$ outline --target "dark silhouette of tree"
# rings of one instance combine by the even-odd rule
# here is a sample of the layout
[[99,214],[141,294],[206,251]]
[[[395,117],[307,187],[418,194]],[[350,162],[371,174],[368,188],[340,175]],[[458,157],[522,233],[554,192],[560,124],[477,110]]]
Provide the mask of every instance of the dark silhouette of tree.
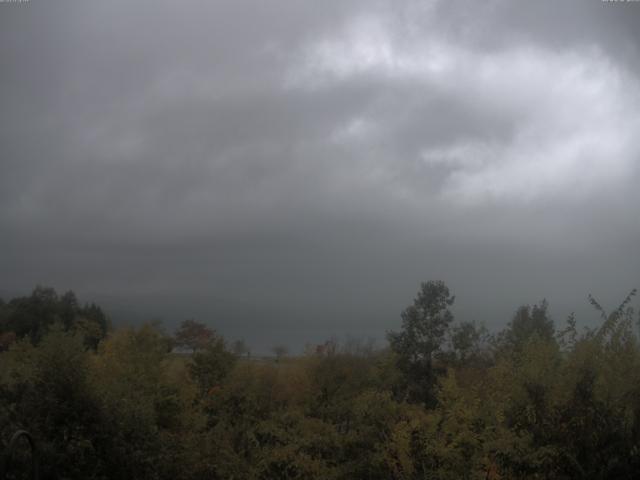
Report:
[[81,307],[74,292],[69,291],[59,296],[53,288],[37,286],[29,296],[14,298],[7,303],[0,306],[0,334],[13,334],[15,339],[29,338],[33,344],[38,344],[54,325],[59,324],[64,331],[80,333],[84,339],[85,345],[93,349],[97,348],[98,344],[106,335],[109,328],[109,321],[107,316],[101,308],[93,303]]
[[206,346],[197,350],[193,355],[189,367],[192,377],[198,385],[202,394],[209,392],[212,388],[217,387],[231,371],[237,359],[235,354],[227,350],[224,339],[215,335]]
[[539,305],[524,305],[518,308],[515,314],[504,333],[504,341],[508,347],[518,349],[522,347],[533,335],[537,335],[541,339],[547,341],[554,341],[555,330],[553,321],[548,314],[548,302],[544,298]]
[[452,356],[457,365],[463,365],[472,362],[477,363],[485,346],[489,338],[488,332],[484,326],[478,325],[474,322],[461,322],[451,327],[450,331],[451,351]]
[[187,319],[182,322],[174,335],[176,346],[189,349],[194,352],[202,349],[208,346],[209,343],[215,339],[215,332],[204,324],[191,319]]
[[441,347],[450,324],[453,320],[453,316],[449,308],[453,305],[455,297],[451,295],[449,289],[443,281],[431,281],[421,284],[420,290],[412,305],[406,308],[402,313],[402,332],[389,332],[388,337],[392,351],[397,355],[397,366],[404,375],[406,382],[405,388],[410,400],[423,402],[427,405],[432,405],[435,400],[434,389],[436,374],[434,367],[434,357]]

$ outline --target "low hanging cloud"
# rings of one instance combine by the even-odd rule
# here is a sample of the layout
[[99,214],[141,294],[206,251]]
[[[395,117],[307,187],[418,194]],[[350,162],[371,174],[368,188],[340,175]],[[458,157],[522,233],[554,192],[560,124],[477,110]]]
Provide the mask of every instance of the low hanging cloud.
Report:
[[[408,108],[401,103],[385,115],[370,104],[344,126],[336,136],[346,143],[350,139],[360,147],[407,125],[427,125],[440,117],[450,105],[460,115],[461,125],[449,135],[427,138],[417,154],[417,166],[426,178],[442,169],[446,171],[437,192],[451,201],[471,207],[485,201],[532,202],[547,198],[587,199],[600,191],[617,187],[633,176],[640,151],[636,136],[640,128],[640,87],[637,77],[623,66],[615,64],[602,50],[594,46],[557,51],[528,44],[512,46],[499,50],[474,50],[473,45],[449,43],[440,39],[437,30],[426,36],[420,32],[409,40],[396,38],[389,25],[368,15],[354,21],[340,36],[324,39],[309,47],[301,67],[291,73],[291,86],[303,89],[337,89],[355,79],[387,83],[385,95],[401,95],[404,88],[411,88],[414,99],[422,89],[421,103]],[[487,122],[505,123],[509,127],[497,135],[481,130],[465,131],[465,116],[478,118],[480,111]],[[388,156],[388,175],[379,175],[382,182],[403,169],[402,164],[416,159]]]

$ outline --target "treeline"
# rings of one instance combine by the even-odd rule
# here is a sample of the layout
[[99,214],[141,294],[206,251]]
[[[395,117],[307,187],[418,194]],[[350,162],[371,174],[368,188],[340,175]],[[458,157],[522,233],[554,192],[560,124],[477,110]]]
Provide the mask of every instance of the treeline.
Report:
[[0,303],[0,433],[4,443],[16,429],[28,429],[39,442],[43,478],[97,479],[632,479],[640,470],[640,347],[636,330],[640,319],[630,306],[634,290],[614,312],[606,312],[593,297],[588,297],[603,319],[598,328],[579,330],[573,316],[557,328],[549,317],[547,303],[519,307],[504,331],[491,334],[478,324],[456,321],[450,311],[455,299],[443,281],[423,283],[413,304],[402,312],[400,329],[388,334],[388,347],[376,350],[359,343],[343,345],[330,341],[299,357],[281,358],[276,362],[257,362],[244,357],[245,345],[232,346],[208,326],[190,319],[171,335],[155,324],[112,330],[103,311],[95,305],[80,306],[72,292],[59,296],[53,290],[37,288],[31,296]]

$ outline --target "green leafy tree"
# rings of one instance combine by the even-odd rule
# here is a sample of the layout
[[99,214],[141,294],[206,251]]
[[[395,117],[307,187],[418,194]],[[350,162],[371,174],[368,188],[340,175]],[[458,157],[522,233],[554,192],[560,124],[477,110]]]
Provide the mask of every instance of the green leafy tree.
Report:
[[85,344],[94,350],[97,349],[98,345],[106,336],[110,327],[110,322],[106,314],[98,305],[92,303],[76,310],[72,328],[81,333],[84,338]]
[[464,365],[472,363],[476,364],[486,359],[487,353],[487,345],[489,337],[487,329],[483,325],[478,325],[474,322],[461,322],[452,326],[450,333],[451,352],[454,362],[459,365]]
[[138,328],[124,328],[117,331],[106,341],[102,343],[92,363],[93,386],[99,398],[104,427],[99,438],[104,445],[104,457],[109,478],[182,478],[187,465],[180,465],[188,453],[185,449],[187,444],[180,441],[192,428],[184,413],[188,405],[195,402],[188,388],[170,375],[175,358],[168,353],[169,338],[152,325],[146,324]]
[[431,281],[421,284],[420,290],[412,305],[406,308],[402,313],[402,331],[397,333],[389,332],[388,337],[391,348],[397,356],[398,368],[403,372],[406,382],[406,390],[410,400],[423,402],[428,405],[432,405],[435,400],[433,389],[436,381],[436,373],[434,363],[435,356],[440,350],[453,318],[450,308],[453,304],[455,299],[444,282],[440,281]]
[[38,343],[52,325],[57,322],[61,321],[61,311],[58,296],[53,288],[38,286],[33,291],[30,296],[24,297],[18,297],[9,301],[7,306],[9,311],[3,327],[6,331],[13,331],[18,338],[28,337],[32,343]]
[[9,415],[3,419],[5,424],[0,426],[3,433],[11,434],[18,429],[26,429],[39,441],[40,459],[43,478],[60,478],[81,479],[90,477],[89,472],[96,474],[104,473],[104,460],[106,456],[99,438],[103,426],[99,399],[91,387],[90,356],[87,352],[81,337],[65,331],[59,326],[54,326],[42,338],[38,346],[34,346],[26,339],[15,344],[8,352],[2,353],[0,383],[0,405]]
[[509,350],[520,350],[533,335],[545,341],[555,342],[555,330],[553,320],[549,317],[548,310],[548,303],[544,298],[541,303],[532,306],[528,305],[524,305],[519,307],[499,340],[499,344],[503,347]]
[[109,322],[107,316],[99,306],[92,304],[81,307],[75,294],[71,291],[59,296],[53,288],[37,286],[29,296],[23,297],[17,297],[0,307],[0,333],[13,333],[17,339],[28,337],[32,343],[37,344],[55,324],[60,324],[64,331],[76,332],[81,334],[87,346],[95,349],[100,341],[105,338],[109,327]]
[[237,360],[237,356],[233,353],[227,350],[225,342],[223,338],[216,335],[206,346],[202,346],[193,354],[189,365],[189,369],[194,380],[199,385],[200,389],[203,394],[208,392],[213,388],[219,386],[225,378],[232,370]]

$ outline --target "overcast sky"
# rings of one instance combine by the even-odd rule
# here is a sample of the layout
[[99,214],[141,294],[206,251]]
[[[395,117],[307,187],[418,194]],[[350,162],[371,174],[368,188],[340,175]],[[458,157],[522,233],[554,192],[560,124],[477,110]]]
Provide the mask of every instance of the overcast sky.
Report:
[[161,317],[169,324],[194,316],[233,338],[244,337],[259,350],[280,341],[301,345],[333,334],[382,337],[386,330],[400,328],[400,311],[411,302],[421,280],[443,279],[457,296],[457,318],[482,321],[494,329],[504,326],[518,305],[547,298],[559,324],[570,311],[586,312],[586,294],[592,293],[612,308],[640,281],[640,2],[562,1],[251,1],[31,0],[25,3],[0,3],[0,293],[27,293],[38,283],[77,291],[83,299],[98,299],[119,318]]

